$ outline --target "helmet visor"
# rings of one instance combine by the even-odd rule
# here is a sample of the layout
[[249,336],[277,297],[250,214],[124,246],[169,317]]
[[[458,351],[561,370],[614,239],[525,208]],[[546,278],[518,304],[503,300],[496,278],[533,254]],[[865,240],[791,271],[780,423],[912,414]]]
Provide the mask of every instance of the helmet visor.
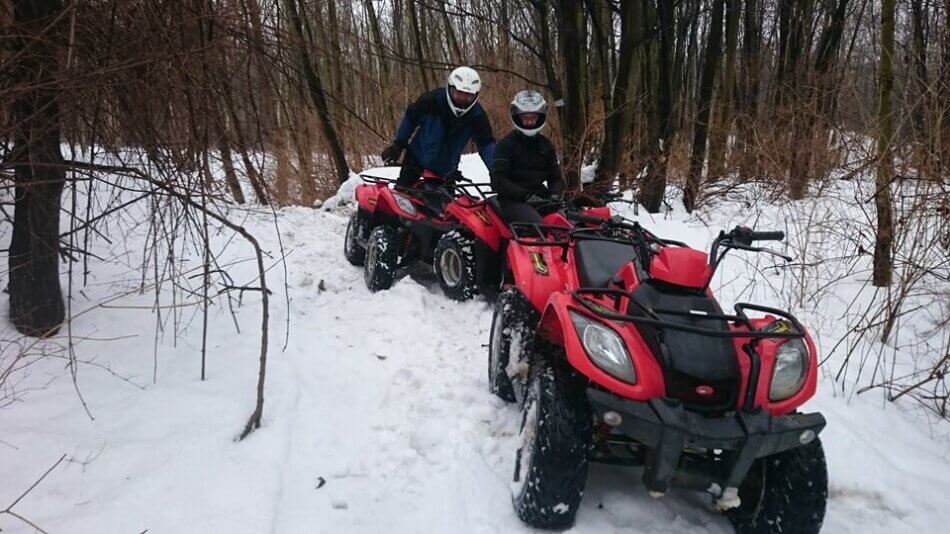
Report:
[[457,89],[453,86],[449,86],[449,94],[454,105],[459,108],[465,109],[473,105],[477,98],[477,94],[463,91]]
[[532,130],[540,128],[545,123],[545,114],[532,112],[528,112],[515,115],[512,118],[515,124],[519,127],[526,130]]

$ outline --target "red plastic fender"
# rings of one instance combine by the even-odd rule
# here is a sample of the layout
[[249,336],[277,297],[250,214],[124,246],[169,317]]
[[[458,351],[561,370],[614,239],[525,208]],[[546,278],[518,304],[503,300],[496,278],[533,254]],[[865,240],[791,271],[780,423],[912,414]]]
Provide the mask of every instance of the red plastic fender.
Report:
[[502,239],[510,239],[511,234],[508,228],[485,202],[476,202],[470,201],[463,196],[448,205],[446,209],[447,213],[465,227],[479,240],[485,243],[494,251],[498,251],[501,245]]
[[568,261],[562,262],[560,258],[562,249],[558,247],[525,245],[515,242],[510,242],[506,252],[509,266],[520,290],[538,311],[542,311],[552,293],[562,291],[567,287],[569,279],[569,272],[572,268],[572,259],[569,254]]
[[[646,344],[632,325],[612,322],[598,318],[576,303],[570,294],[560,292],[552,295],[546,307],[540,323],[540,331],[551,340],[562,344],[568,361],[573,368],[612,393],[629,399],[641,401],[665,396],[665,388],[662,371]],[[634,385],[615,378],[600,369],[589,357],[584,349],[569,312],[577,313],[612,329],[621,336],[633,364],[637,379]]]
[[356,187],[355,196],[359,207],[369,213],[375,213],[378,200],[379,192],[383,189],[388,189],[384,184],[361,184]]
[[693,249],[682,247],[669,246],[660,248],[654,256],[650,264],[649,272],[654,278],[668,283],[685,287],[700,288],[705,287],[710,278],[712,272],[708,262],[708,257],[706,253]]
[[[789,398],[778,402],[772,402],[769,398],[769,394],[777,349],[787,339],[760,339],[757,344],[756,351],[760,359],[760,374],[756,386],[755,405],[774,415],[782,415],[792,412],[812,398],[817,388],[817,374],[818,360],[816,348],[810,335],[806,331],[804,340],[809,353],[809,363],[805,379],[800,390]],[[751,338],[735,338],[734,342],[739,359],[739,364],[741,379],[739,405],[743,405],[747,389],[748,379],[751,369],[751,363],[743,347]],[[777,319],[770,314],[763,318],[750,319],[754,329],[760,329]],[[737,331],[748,331],[746,327],[732,327]]]

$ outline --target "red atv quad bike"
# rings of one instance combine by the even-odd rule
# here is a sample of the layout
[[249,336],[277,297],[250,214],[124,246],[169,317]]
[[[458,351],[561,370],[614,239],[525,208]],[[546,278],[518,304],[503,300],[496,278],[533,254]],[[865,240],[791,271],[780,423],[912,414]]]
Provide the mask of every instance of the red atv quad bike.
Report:
[[[512,236],[511,230],[501,217],[501,208],[489,184],[477,184],[466,180],[466,183],[456,185],[460,193],[446,206],[446,214],[458,223],[457,228],[443,235],[437,244],[433,266],[443,292],[450,298],[460,301],[471,299],[477,294],[492,298],[496,296],[507,272],[505,251]],[[544,225],[567,226],[571,224],[564,214],[570,211],[577,211],[591,216],[610,217],[610,210],[606,206],[578,208],[571,203],[558,200],[547,200],[534,206],[542,214]]]
[[783,232],[758,232],[740,227],[716,237],[709,255],[678,242],[658,238],[641,227],[617,217],[605,221],[574,214],[571,219],[589,225],[583,228],[512,224],[514,235],[506,254],[517,285],[500,295],[495,304],[489,352],[490,391],[504,400],[521,402],[522,419],[512,487],[514,508],[521,519],[536,528],[562,528],[572,524],[585,488],[589,461],[644,467],[642,481],[655,497],[664,494],[671,485],[707,492],[739,533],[817,533],[822,525],[827,497],[827,474],[823,448],[817,436],[826,424],[821,413],[798,413],[798,408],[815,394],[818,356],[809,334],[790,313],[747,303],[736,304],[732,314],[723,313],[708,285],[725,252],[734,249],[779,254],[752,245],[755,241],[784,239]]
[[373,292],[390,288],[394,281],[397,269],[407,266],[416,261],[432,262],[435,245],[441,236],[455,228],[456,223],[444,213],[445,205],[453,198],[452,189],[439,175],[427,170],[413,187],[398,186],[395,179],[369,175],[360,175],[365,183],[358,186],[355,192],[358,208],[350,218],[344,240],[344,255],[351,264],[364,267],[364,276],[367,287]]

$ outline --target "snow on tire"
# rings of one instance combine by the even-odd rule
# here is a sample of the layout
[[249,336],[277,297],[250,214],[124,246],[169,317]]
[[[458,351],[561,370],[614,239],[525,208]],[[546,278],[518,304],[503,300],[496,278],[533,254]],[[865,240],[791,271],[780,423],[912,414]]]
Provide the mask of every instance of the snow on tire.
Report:
[[739,489],[740,507],[725,513],[738,534],[768,534],[774,532],[784,532],[798,534],[817,534],[821,529],[824,518],[828,493],[828,479],[824,452],[820,440],[816,439],[810,444],[759,459],[753,465]]
[[534,336],[533,323],[537,321],[537,314],[531,305],[518,289],[512,288],[499,295],[495,302],[489,344],[488,375],[490,392],[505,401],[513,402],[517,399],[513,381],[523,382],[527,379],[528,369],[528,357]]
[[434,255],[433,266],[441,287],[445,295],[454,300],[463,301],[473,298],[477,292],[477,284],[475,272],[474,239],[464,235],[456,229],[443,235],[437,244]]
[[344,239],[344,255],[348,262],[355,266],[363,266],[366,254],[366,248],[359,242],[364,238],[367,231],[367,225],[366,216],[357,209],[351,216],[348,223]]
[[381,225],[373,229],[367,241],[366,258],[364,266],[364,278],[368,289],[373,292],[389,289],[393,284],[395,273],[398,263],[397,230],[389,226]]
[[572,370],[556,365],[554,359],[537,352],[531,366],[528,387],[522,409],[522,420],[512,486],[512,500],[516,513],[526,523],[536,528],[557,529],[566,528],[573,524],[586,484],[592,433],[591,414],[583,383]]

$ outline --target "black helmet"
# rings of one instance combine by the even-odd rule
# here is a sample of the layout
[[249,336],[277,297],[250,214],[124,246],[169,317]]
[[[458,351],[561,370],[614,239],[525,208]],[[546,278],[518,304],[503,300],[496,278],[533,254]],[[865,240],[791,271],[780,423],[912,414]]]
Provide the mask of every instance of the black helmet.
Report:
[[[534,136],[542,129],[546,121],[547,109],[547,104],[544,98],[540,92],[533,90],[525,90],[517,93],[510,105],[510,114],[512,122],[515,128],[523,134],[529,136]],[[525,115],[534,115],[533,120]]]

